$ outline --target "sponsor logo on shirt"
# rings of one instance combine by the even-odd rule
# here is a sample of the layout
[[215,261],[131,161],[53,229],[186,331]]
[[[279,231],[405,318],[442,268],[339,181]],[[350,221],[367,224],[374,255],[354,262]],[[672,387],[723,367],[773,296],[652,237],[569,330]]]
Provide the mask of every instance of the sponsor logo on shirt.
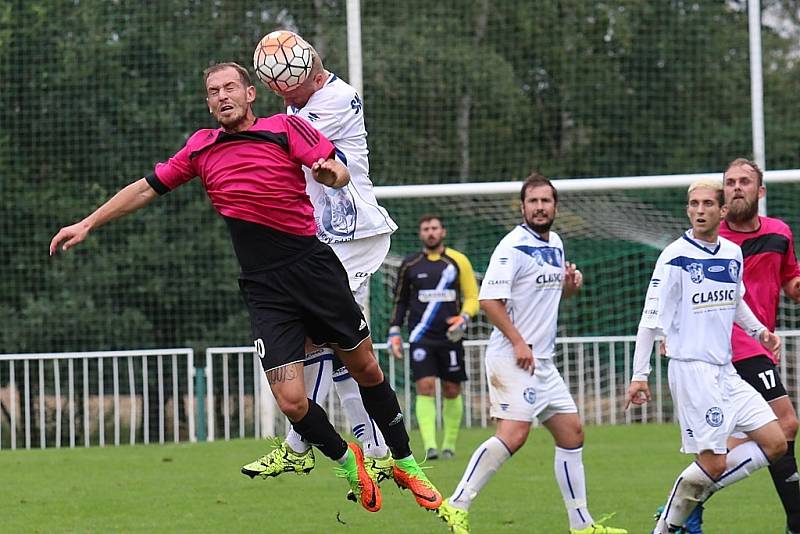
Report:
[[691,298],[693,304],[697,305],[702,304],[716,303],[727,304],[732,303],[735,299],[735,289],[726,289],[724,290],[716,290],[694,293]]
[[736,301],[735,290],[714,290],[702,292],[698,292],[691,295],[692,308],[695,313],[706,313],[734,307]]
[[539,285],[545,285],[556,284],[560,286],[563,279],[563,273],[557,273],[541,274],[536,277],[536,283]]
[[484,283],[490,285],[508,285],[510,284],[510,280],[499,280],[494,279],[490,280],[484,280]]
[[428,290],[420,290],[418,293],[418,300],[425,303],[432,302],[454,302],[456,299],[456,291],[453,289],[432,289]]

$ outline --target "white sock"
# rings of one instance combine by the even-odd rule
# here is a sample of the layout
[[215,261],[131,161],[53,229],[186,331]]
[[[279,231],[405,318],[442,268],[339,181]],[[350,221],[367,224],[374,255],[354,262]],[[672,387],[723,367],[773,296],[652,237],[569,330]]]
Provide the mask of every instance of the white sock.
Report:
[[735,447],[727,453],[726,464],[726,470],[715,483],[720,487],[726,487],[747,477],[759,469],[769,465],[769,460],[755,441],[747,441]]
[[555,447],[554,471],[567,511],[571,529],[583,529],[593,524],[593,520],[587,508],[584,467],[582,461],[582,447],[575,449],[566,449]]
[[297,453],[304,453],[308,451],[311,447],[308,443],[304,441],[300,435],[295,431],[293,425],[289,430],[285,439],[285,442],[288,448]]
[[511,455],[505,444],[497,436],[492,436],[480,445],[474,452],[466,468],[461,480],[449,500],[450,504],[457,508],[467,510],[472,501],[500,467]]
[[382,458],[388,454],[389,449],[385,442],[383,435],[365,410],[358,385],[348,372],[334,377],[334,387],[346,416],[352,425],[352,432],[361,442],[365,457]]
[[[333,349],[324,347],[306,354],[306,359],[304,367],[304,378],[306,394],[309,398],[322,405],[327,397],[332,385],[332,365]],[[297,453],[304,453],[312,447],[291,427],[285,440],[288,447]]]
[[670,526],[674,528],[683,526],[685,521],[697,505],[703,502],[715,492],[719,487],[696,462],[692,462],[678,477],[671,491],[663,512],[654,532],[659,533],[667,533]]
[[655,532],[667,532],[667,526],[682,526],[687,518],[697,505],[703,503],[715,492],[747,477],[759,469],[765,467],[769,464],[768,459],[759,446],[753,441],[748,441],[737,446],[728,453],[726,459],[726,470],[717,481],[712,480],[698,464],[694,462],[684,470],[678,478],[665,508],[663,528],[659,530],[660,521]]

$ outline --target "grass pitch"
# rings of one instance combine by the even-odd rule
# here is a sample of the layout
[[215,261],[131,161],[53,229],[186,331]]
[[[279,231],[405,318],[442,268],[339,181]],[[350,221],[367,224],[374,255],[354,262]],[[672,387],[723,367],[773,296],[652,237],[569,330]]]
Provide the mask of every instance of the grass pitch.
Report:
[[[402,492],[390,482],[383,483],[383,510],[372,515],[344,499],[347,483],[332,476],[333,463],[317,453],[317,468],[309,475],[285,475],[271,480],[250,479],[240,474],[239,467],[265,452],[265,442],[251,440],[199,444],[20,451],[0,450],[0,532],[208,532],[365,533],[422,533],[448,532],[434,514],[419,509],[408,492]],[[590,510],[596,519],[607,512],[617,512],[610,524],[626,528],[633,534],[650,533],[653,513],[691,457],[678,453],[679,431],[674,425],[587,427],[584,454]],[[565,510],[552,472],[553,450],[551,438],[545,429],[535,429],[525,447],[505,464],[474,502],[469,515],[473,533],[568,533]],[[705,534],[778,534],[783,532],[783,513],[766,469],[713,497],[706,508]],[[428,475],[446,497],[455,488],[474,448],[494,431],[490,429],[462,430],[456,459],[431,461]],[[411,444],[421,451],[418,434],[413,434]]]

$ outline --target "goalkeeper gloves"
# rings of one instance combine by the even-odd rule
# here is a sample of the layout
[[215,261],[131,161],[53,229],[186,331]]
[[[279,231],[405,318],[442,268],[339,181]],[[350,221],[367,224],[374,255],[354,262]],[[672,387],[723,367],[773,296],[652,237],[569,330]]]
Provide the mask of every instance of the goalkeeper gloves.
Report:
[[387,342],[389,349],[395,358],[399,359],[403,358],[403,341],[401,333],[401,328],[398,326],[390,326]]
[[459,315],[448,318],[447,322],[450,326],[447,331],[447,337],[449,341],[455,343],[459,341],[464,337],[470,317],[468,314],[464,313]]

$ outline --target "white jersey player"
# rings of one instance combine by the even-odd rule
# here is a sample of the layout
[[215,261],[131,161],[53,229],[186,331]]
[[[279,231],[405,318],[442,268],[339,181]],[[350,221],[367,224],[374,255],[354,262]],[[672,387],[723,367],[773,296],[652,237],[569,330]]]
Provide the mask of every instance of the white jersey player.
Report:
[[492,417],[497,419],[497,432],[475,450],[455,491],[439,508],[439,515],[456,533],[468,532],[468,510],[473,500],[503,463],[526,442],[534,418],[538,418],[553,436],[555,443],[555,474],[567,511],[571,534],[620,534],[628,531],[595,523],[587,507],[584,471],[582,461],[583,433],[576,406],[553,361],[560,298],[574,295],[582,285],[582,275],[573,264],[566,262],[561,238],[550,229],[556,215],[557,193],[551,181],[535,172],[523,184],[520,198],[523,221],[500,241],[492,255],[479,294],[480,305],[494,325],[486,354],[486,372],[488,377]]
[[[335,145],[337,159],[347,166],[351,179],[345,188],[314,187],[315,180],[307,180],[307,192],[314,206],[318,238],[331,246],[348,273],[351,290],[358,304],[364,309],[368,295],[369,279],[381,266],[390,247],[390,236],[398,227],[384,209],[377,202],[369,176],[368,148],[362,101],[354,88],[324,68],[318,54],[314,51],[312,69],[304,83],[292,92],[281,94],[287,107],[287,114],[303,117]],[[333,384],[352,427],[353,434],[362,442],[367,469],[380,481],[391,476],[391,459],[383,436],[364,408],[358,385],[331,348],[308,346],[304,370],[306,390],[318,404],[324,402]],[[282,448],[288,447],[288,452],[279,448],[263,458],[266,476],[273,476],[286,471],[308,471],[308,458],[297,459],[312,455],[310,446],[292,427]],[[298,468],[286,469],[287,460]],[[311,170],[305,169],[308,177]]]
[[[780,350],[780,340],[760,323],[743,300],[745,289],[742,279],[743,261],[740,246],[719,236],[719,225],[725,209],[721,183],[700,180],[689,187],[687,213],[693,228],[664,249],[657,262],[647,293],[636,342],[632,380],[626,404],[642,404],[651,398],[646,381],[650,371],[650,355],[656,334],[665,334],[669,360],[668,376],[670,388],[680,424],[683,452],[697,455],[697,459],[679,475],[653,532],[661,534],[680,530],[692,510],[718,490],[746,477],[785,453],[786,442],[773,412],[762,396],[739,376],[732,364],[731,333],[734,321],[773,352]],[[726,440],[734,432],[744,432],[752,439],[727,451]]]

